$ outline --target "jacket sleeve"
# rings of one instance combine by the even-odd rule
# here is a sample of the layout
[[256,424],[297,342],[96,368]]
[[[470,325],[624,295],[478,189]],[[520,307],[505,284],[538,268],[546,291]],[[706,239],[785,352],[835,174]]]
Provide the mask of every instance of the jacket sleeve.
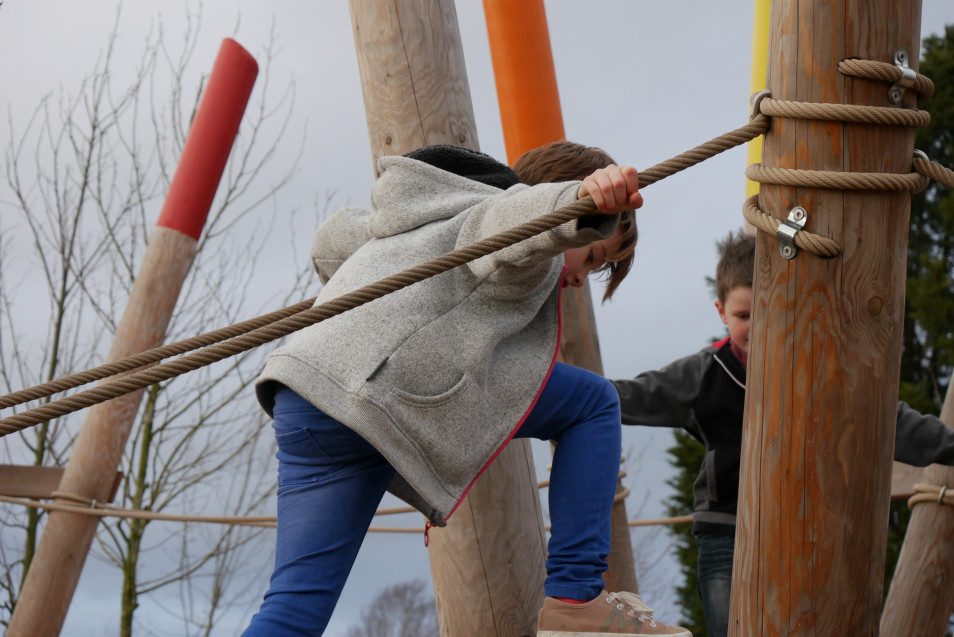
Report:
[[[469,263],[468,267],[480,278],[493,278],[511,279],[521,276],[519,270],[532,270],[541,263],[549,260],[570,248],[585,245],[612,235],[618,223],[619,215],[592,214],[583,216]],[[531,187],[514,187],[503,193],[486,199],[469,212],[456,241],[456,247],[460,248],[551,212],[576,201],[580,181],[562,183],[542,184]]]
[[935,463],[954,466],[954,430],[950,429],[936,416],[919,413],[901,400],[898,404],[895,452],[895,460],[916,466],[925,466]]
[[322,284],[326,284],[340,265],[371,238],[369,223],[371,215],[369,211],[356,208],[345,208],[338,211],[320,225],[314,238],[311,254],[313,264]]
[[693,413],[693,405],[698,396],[703,376],[712,356],[706,349],[698,353],[675,361],[659,370],[645,372],[630,380],[611,380],[619,393],[622,423],[626,425],[636,425],[681,428],[698,438],[701,434]]

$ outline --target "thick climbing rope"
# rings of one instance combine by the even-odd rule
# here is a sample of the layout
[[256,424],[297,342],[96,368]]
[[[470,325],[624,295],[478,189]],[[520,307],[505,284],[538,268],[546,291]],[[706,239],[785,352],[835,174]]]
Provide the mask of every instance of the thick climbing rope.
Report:
[[[0,420],[0,437],[146,387],[249,350],[413,284],[441,273],[596,211],[591,196],[508,230],[413,267],[316,306],[291,312],[308,301],[265,316],[283,316],[260,326],[257,319],[244,322],[245,332],[223,341],[222,330],[188,340],[193,341],[207,337],[214,344],[175,360],[104,382],[95,387]],[[639,184],[642,188],[761,135],[769,128],[769,118],[760,115],[741,128],[731,131],[640,173]],[[125,371],[165,358],[160,350],[175,349],[190,351],[196,347],[176,343],[111,363]],[[53,393],[45,388],[54,382],[0,397],[0,405],[10,406]],[[88,372],[99,379],[109,364]],[[72,387],[91,381],[76,382],[82,374],[72,376]]]
[[[753,181],[766,184],[847,190],[919,192],[927,188],[930,179],[934,179],[954,189],[954,172],[916,153],[912,163],[915,172],[910,174],[868,173],[785,169],[752,164],[746,168],[746,176]],[[843,104],[811,103],[772,99],[763,94],[756,104],[757,115],[795,119],[817,120],[915,127],[924,127],[931,121],[927,111],[898,108]],[[843,75],[895,83],[902,77],[903,71],[896,65],[868,60],[850,59],[839,62],[838,69]],[[796,246],[821,257],[831,258],[841,254],[841,246],[837,241],[800,229],[792,238]],[[743,217],[760,231],[775,237],[783,221],[759,209],[757,194],[746,200],[743,205]],[[934,94],[934,83],[922,74],[915,74],[913,88],[923,100]]]
[[[169,356],[206,347],[181,358],[105,382],[96,387],[0,420],[0,437],[146,387],[246,351],[420,281],[476,259],[595,211],[590,197],[489,238],[439,257],[312,308],[309,301],[236,325],[136,355],[85,372],[0,397],[0,409],[150,364]],[[913,126],[922,126],[929,122],[927,112],[893,108],[832,104],[814,104],[761,98],[750,123],[639,173],[639,187],[647,186],[765,133],[770,125],[769,116]],[[853,173],[766,168],[756,164],[747,168],[746,175],[755,181],[796,186],[848,189],[917,191],[926,187],[928,176],[954,188],[954,172],[918,156],[912,162],[917,174]],[[838,69],[846,75],[895,82],[903,71],[890,64],[861,60],[842,60]],[[802,230],[792,239],[797,246],[820,256],[836,257],[842,250],[836,241]],[[745,202],[742,215],[755,227],[774,236],[782,221],[759,210],[756,195]],[[924,98],[935,90],[930,80],[917,73],[914,86]]]
[[949,505],[954,506],[954,488],[950,488],[945,485],[914,484],[914,488],[915,494],[908,499],[908,505],[912,510],[916,505],[924,503],[935,503],[941,505]]
[[315,297],[265,315],[197,336],[142,352],[104,365],[15,392],[0,397],[0,409],[17,405],[28,401],[47,396],[150,364],[231,338],[238,336],[281,319],[311,308],[315,301]]

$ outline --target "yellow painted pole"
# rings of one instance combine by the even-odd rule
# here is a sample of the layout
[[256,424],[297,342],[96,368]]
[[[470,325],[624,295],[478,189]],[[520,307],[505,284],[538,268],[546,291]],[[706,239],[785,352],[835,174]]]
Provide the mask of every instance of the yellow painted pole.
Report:
[[[770,0],[754,0],[751,75],[750,85],[752,94],[766,89]],[[761,162],[763,137],[759,136],[747,143],[747,163],[749,164]],[[746,198],[759,193],[759,184],[746,178]]]

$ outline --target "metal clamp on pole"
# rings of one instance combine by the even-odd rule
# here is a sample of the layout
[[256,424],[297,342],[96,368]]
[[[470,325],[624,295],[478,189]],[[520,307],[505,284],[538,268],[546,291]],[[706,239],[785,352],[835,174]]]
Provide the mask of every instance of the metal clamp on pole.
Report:
[[776,235],[780,245],[780,252],[782,257],[787,260],[793,259],[796,255],[798,249],[795,244],[795,236],[797,232],[804,228],[807,218],[807,212],[802,206],[796,206],[790,211],[786,220],[782,221],[777,230]]
[[771,98],[772,92],[768,89],[764,89],[751,95],[750,100],[752,107],[750,115],[750,121],[760,114],[760,106],[762,101],[767,98]]
[[905,91],[915,85],[917,76],[916,72],[908,66],[908,57],[905,50],[899,49],[895,54],[894,64],[900,68],[902,73],[900,78],[889,90],[889,97],[892,103],[896,104],[900,104]]

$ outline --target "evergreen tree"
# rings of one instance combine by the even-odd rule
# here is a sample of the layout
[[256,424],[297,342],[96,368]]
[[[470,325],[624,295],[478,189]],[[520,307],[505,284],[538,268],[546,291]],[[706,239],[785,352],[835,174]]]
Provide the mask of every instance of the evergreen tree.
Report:
[[[676,554],[680,564],[680,571],[684,577],[684,583],[677,588],[677,602],[682,610],[679,624],[685,627],[696,637],[707,637],[702,607],[699,597],[697,585],[697,551],[691,523],[675,524],[671,529],[675,537]],[[674,489],[674,495],[666,504],[667,515],[674,517],[685,515],[693,509],[693,484],[705,455],[705,449],[701,443],[683,430],[675,430],[675,444],[667,450],[670,456],[669,464],[679,471],[666,483]]]

